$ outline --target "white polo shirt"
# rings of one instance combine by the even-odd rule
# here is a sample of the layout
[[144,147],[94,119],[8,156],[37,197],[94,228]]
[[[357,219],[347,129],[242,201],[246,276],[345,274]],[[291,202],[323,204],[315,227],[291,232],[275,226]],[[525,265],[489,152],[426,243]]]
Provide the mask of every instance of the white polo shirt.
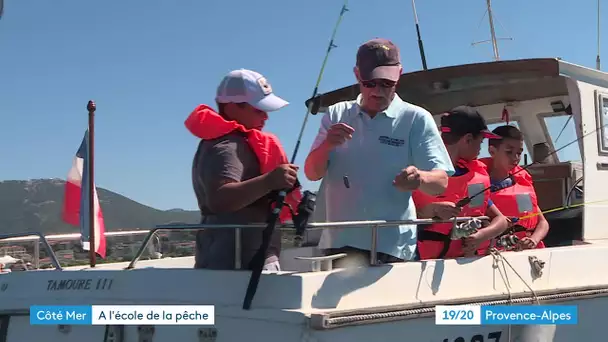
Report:
[[[348,124],[354,128],[353,138],[335,149],[330,153],[328,168],[319,191],[324,200],[318,204],[325,207],[316,209],[325,212],[327,221],[402,220],[416,219],[416,212],[410,192],[403,192],[394,187],[392,182],[397,174],[405,167],[412,165],[423,171],[438,169],[445,170],[450,176],[455,172],[435,122],[429,112],[418,106],[403,101],[396,94],[388,109],[372,118],[363,112],[360,106],[361,94],[356,100],[341,102],[329,107],[322,120],[320,129],[311,149],[315,149],[325,140],[329,126],[340,122]],[[416,243],[416,226],[403,225],[378,229],[377,250],[405,260],[411,260],[415,257]],[[323,249],[349,246],[366,250],[371,250],[371,228],[363,227],[324,229],[318,247]],[[344,176],[348,177],[350,188],[344,185]]]

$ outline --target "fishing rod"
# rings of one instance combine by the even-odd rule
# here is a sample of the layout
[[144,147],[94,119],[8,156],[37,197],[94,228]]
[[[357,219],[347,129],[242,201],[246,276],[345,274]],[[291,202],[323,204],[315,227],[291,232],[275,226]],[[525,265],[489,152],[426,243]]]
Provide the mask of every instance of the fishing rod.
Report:
[[[267,227],[263,230],[263,238],[262,243],[252,260],[252,272],[243,303],[243,310],[249,310],[257,289],[264,264],[266,253],[279,216],[285,204],[285,200],[288,190],[281,190],[278,194],[269,218]],[[343,16],[347,11],[348,0],[345,0],[331,37],[313,92],[312,98],[317,96],[318,90],[325,68],[331,50],[336,47],[334,40],[339,26],[342,20]],[[308,118],[313,106],[314,101],[310,101],[298,138],[291,160],[291,164],[294,164]],[[308,196],[313,193],[304,194],[303,203]]]
[[601,70],[600,51],[601,51],[600,46],[601,39],[600,36],[601,31],[600,30],[600,0],[597,0],[597,49],[596,64],[596,68],[597,70]]
[[[490,187],[485,188],[477,193],[471,196],[466,197],[458,201],[455,206],[461,208],[470,203],[472,199],[473,199],[487,191],[492,189],[493,185],[488,186]],[[567,147],[573,144],[578,142],[587,136],[596,132],[604,127],[608,126],[608,124],[606,124],[589,132],[583,135],[575,140],[548,154],[546,157],[548,157],[557,153]],[[538,161],[522,166],[521,169],[510,174],[501,181],[505,181],[509,179],[513,180],[513,176],[518,173],[528,169],[530,167],[538,163]]]
[[[348,0],[345,0],[340,12],[338,19],[335,26],[321,67],[311,98],[315,98],[318,93],[318,88],[320,84],[328,58],[332,49],[338,46],[334,44],[334,40],[339,26],[342,20],[343,16],[348,10],[347,6],[348,4]],[[313,106],[313,102],[312,100],[307,109],[301,129],[299,133],[298,139],[291,159],[291,164],[295,163],[295,161],[299,148],[305,127]]]
[[416,31],[417,31],[418,44],[423,68],[423,70],[427,70],[427,65],[424,50],[423,43],[421,37],[419,23],[415,4],[415,0],[412,0],[412,5],[415,22]]

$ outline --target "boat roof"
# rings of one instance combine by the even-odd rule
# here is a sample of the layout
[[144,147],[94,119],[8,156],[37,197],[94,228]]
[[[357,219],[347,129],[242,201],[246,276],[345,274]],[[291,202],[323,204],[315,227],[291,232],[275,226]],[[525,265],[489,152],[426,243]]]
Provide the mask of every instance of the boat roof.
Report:
[[[608,73],[563,61],[557,58],[537,58],[516,60],[496,61],[452,66],[405,73],[401,75],[397,89],[397,93],[404,101],[417,104],[435,115],[439,114],[459,105],[480,106],[499,103],[530,100],[540,98],[567,95],[568,91],[564,77],[567,77],[608,88]],[[311,112],[315,114],[338,102],[356,99],[359,93],[358,83],[317,96]],[[313,99],[309,98],[305,103],[307,107]]]

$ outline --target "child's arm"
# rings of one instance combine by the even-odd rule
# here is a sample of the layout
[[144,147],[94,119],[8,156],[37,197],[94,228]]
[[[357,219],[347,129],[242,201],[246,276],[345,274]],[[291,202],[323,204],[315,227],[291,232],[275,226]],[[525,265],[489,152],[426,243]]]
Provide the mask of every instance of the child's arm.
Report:
[[500,212],[496,205],[491,205],[486,209],[486,214],[491,220],[490,224],[486,227],[479,230],[480,235],[479,240],[483,241],[492,239],[504,232],[508,227],[508,221],[506,217]]
[[479,246],[483,242],[494,238],[504,232],[508,227],[508,220],[499,210],[496,206],[493,204],[486,209],[486,214],[491,220],[490,224],[486,227],[479,230],[475,233],[466,238],[463,247],[465,256],[470,256]]
[[547,235],[549,230],[549,226],[548,222],[542,213],[540,213],[538,217],[539,217],[534,233],[528,238],[532,240],[533,240],[534,246],[529,248],[535,248],[537,244],[541,242],[546,236]]

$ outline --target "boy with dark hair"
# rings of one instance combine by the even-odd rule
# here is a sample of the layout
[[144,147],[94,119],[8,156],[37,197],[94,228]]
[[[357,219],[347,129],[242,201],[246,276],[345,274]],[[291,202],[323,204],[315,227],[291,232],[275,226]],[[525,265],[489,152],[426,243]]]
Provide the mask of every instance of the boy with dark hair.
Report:
[[502,139],[489,139],[488,151],[491,157],[480,159],[488,168],[492,185],[490,198],[505,216],[515,219],[511,228],[520,240],[519,247],[523,249],[545,248],[543,241],[549,231],[549,225],[539,207],[531,175],[519,166],[520,159],[523,152],[523,136],[520,130],[514,126],[505,125],[493,129],[493,133]]
[[[217,88],[216,99],[219,112],[204,104],[198,105],[185,121],[186,128],[200,140],[193,162],[192,171],[193,188],[201,211],[202,223],[240,225],[266,222],[275,191],[298,188],[288,194],[285,202],[297,207],[301,195],[297,180],[298,167],[289,163],[277,136],[262,131],[269,113],[277,111],[289,103],[275,95],[270,84],[264,76],[252,70],[240,69],[229,72]],[[240,260],[235,260],[235,229],[207,229],[196,232],[195,268],[231,270],[239,263],[242,269],[252,270],[257,262],[255,256],[264,240],[263,228],[248,228],[241,231]],[[267,271],[280,271],[281,236],[279,230],[275,230],[270,239],[270,244],[266,252],[263,269]],[[281,222],[290,219],[289,211],[285,206],[281,214]]]
[[[432,196],[417,190],[412,193],[419,218],[430,218],[437,217],[443,220],[459,216],[488,216],[491,220],[490,224],[471,235],[461,240],[451,240],[450,234],[452,227],[452,223],[439,223],[426,226],[419,234],[417,247],[420,259],[439,259],[486,254],[491,240],[504,232],[508,227],[508,221],[491,201],[489,191],[479,192],[490,187],[490,179],[485,165],[477,160],[483,139],[500,137],[488,131],[484,118],[473,107],[462,106],[452,109],[441,118],[441,135],[456,172],[449,177],[447,190],[441,196]],[[455,205],[458,201],[469,196],[474,196],[469,203],[461,208]]]

